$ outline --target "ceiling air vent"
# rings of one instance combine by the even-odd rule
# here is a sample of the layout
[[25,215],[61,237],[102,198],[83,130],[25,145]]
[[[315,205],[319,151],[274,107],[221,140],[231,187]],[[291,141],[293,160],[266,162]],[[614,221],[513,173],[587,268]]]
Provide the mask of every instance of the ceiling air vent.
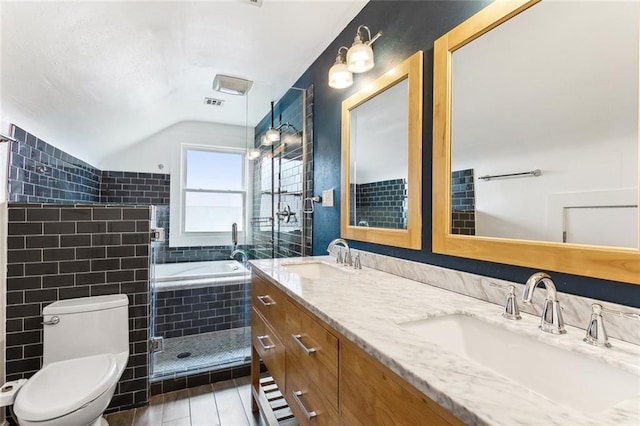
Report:
[[224,104],[224,100],[207,97],[204,98],[204,103],[207,105],[214,106],[218,106],[222,107]]
[[259,7],[261,7],[263,2],[263,0],[237,0],[241,2],[241,3],[250,4]]

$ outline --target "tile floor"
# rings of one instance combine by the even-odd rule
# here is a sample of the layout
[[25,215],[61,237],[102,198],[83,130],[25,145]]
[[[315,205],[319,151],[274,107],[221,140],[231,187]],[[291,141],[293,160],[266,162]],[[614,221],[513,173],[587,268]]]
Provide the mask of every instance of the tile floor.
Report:
[[[160,378],[188,373],[194,374],[200,371],[209,371],[212,367],[225,368],[241,364],[250,359],[251,327],[243,327],[228,330],[164,339],[164,350],[153,354],[153,378]],[[177,357],[189,353],[187,357]]]
[[250,377],[241,378],[154,396],[150,400],[149,406],[126,411],[109,414],[105,417],[111,426],[265,426],[259,414],[251,412],[251,392]]

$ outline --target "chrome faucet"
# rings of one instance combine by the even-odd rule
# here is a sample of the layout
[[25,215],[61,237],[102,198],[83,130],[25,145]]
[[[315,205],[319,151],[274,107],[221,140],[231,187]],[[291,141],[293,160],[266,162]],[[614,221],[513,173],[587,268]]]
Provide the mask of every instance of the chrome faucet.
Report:
[[341,251],[338,251],[336,262],[339,263],[343,263],[347,265],[352,266],[353,264],[350,249],[347,241],[341,238],[333,239],[329,244],[326,251],[331,254],[332,249],[339,244],[343,245],[346,249],[346,253],[344,257],[344,262],[342,259]]
[[560,305],[557,296],[557,290],[553,282],[548,274],[542,272],[538,272],[529,277],[525,285],[522,295],[522,301],[528,304],[532,303],[533,296],[535,289],[539,283],[543,284],[548,292],[544,304],[541,317],[541,323],[539,327],[542,331],[555,334],[562,334],[566,333]]
[[630,312],[626,312],[605,308],[601,304],[593,303],[592,306],[592,311],[591,318],[588,325],[585,338],[582,340],[585,342],[592,345],[605,347],[609,348],[611,345],[608,340],[608,336],[604,326],[604,323],[602,313],[607,313],[617,315],[631,319],[640,319],[640,314]]
[[243,264],[246,264],[248,261],[248,257],[247,252],[241,249],[236,249],[231,252],[230,259],[235,259],[235,256],[239,254],[241,255],[241,259]]

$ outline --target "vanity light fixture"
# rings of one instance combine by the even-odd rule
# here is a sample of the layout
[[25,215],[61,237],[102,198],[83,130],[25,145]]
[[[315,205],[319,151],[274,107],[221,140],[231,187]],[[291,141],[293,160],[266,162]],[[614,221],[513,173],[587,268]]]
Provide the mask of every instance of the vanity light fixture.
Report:
[[275,102],[271,101],[271,123],[264,136],[261,141],[261,144],[265,146],[270,146],[279,141],[280,139],[280,134],[279,130],[274,128],[274,103]]
[[[371,46],[375,40],[381,36],[383,32],[379,31],[372,39],[371,33],[368,27],[364,25],[360,25],[357,30],[352,46],[348,50],[346,59],[348,70],[354,73],[362,73],[371,70],[374,66],[374,54]],[[365,41],[364,36],[364,31],[365,29],[369,40]]]
[[336,61],[329,71],[328,75],[329,87],[340,89],[350,87],[353,83],[353,77],[352,73],[348,68],[346,62],[346,58],[349,48],[342,46],[338,49],[338,53],[336,57]]
[[296,144],[300,144],[302,140],[302,133],[295,126],[288,122],[285,122],[276,127],[274,125],[274,103],[272,100],[271,105],[271,124],[261,139],[261,145],[266,146],[271,146],[280,141],[281,139],[281,130],[288,128],[293,129],[294,133],[286,133],[283,138],[283,143],[289,145]]
[[258,159],[261,155],[260,149],[258,148],[251,148],[247,150],[247,156],[248,160],[254,160]]

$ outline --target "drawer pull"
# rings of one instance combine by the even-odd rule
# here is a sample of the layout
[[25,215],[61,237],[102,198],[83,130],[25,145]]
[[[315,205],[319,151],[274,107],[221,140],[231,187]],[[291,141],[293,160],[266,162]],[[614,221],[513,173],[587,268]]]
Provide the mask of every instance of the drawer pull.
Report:
[[292,395],[294,399],[297,404],[302,410],[307,420],[311,420],[312,418],[317,416],[317,413],[314,411],[310,411],[305,407],[300,398],[303,394],[302,391],[292,391]]
[[266,345],[265,344],[262,340],[269,339],[269,337],[268,335],[264,335],[262,336],[256,336],[257,340],[260,344],[263,349],[263,350],[267,351],[276,347],[275,345],[271,343]]
[[292,334],[292,337],[297,344],[304,350],[306,354],[310,356],[311,354],[316,352],[316,348],[308,348],[301,340],[303,336],[300,334]]
[[[268,295],[264,295],[262,296],[257,296],[257,298],[263,305],[268,307],[269,306],[274,305],[277,303]],[[264,300],[268,298],[271,301],[266,301]]]

